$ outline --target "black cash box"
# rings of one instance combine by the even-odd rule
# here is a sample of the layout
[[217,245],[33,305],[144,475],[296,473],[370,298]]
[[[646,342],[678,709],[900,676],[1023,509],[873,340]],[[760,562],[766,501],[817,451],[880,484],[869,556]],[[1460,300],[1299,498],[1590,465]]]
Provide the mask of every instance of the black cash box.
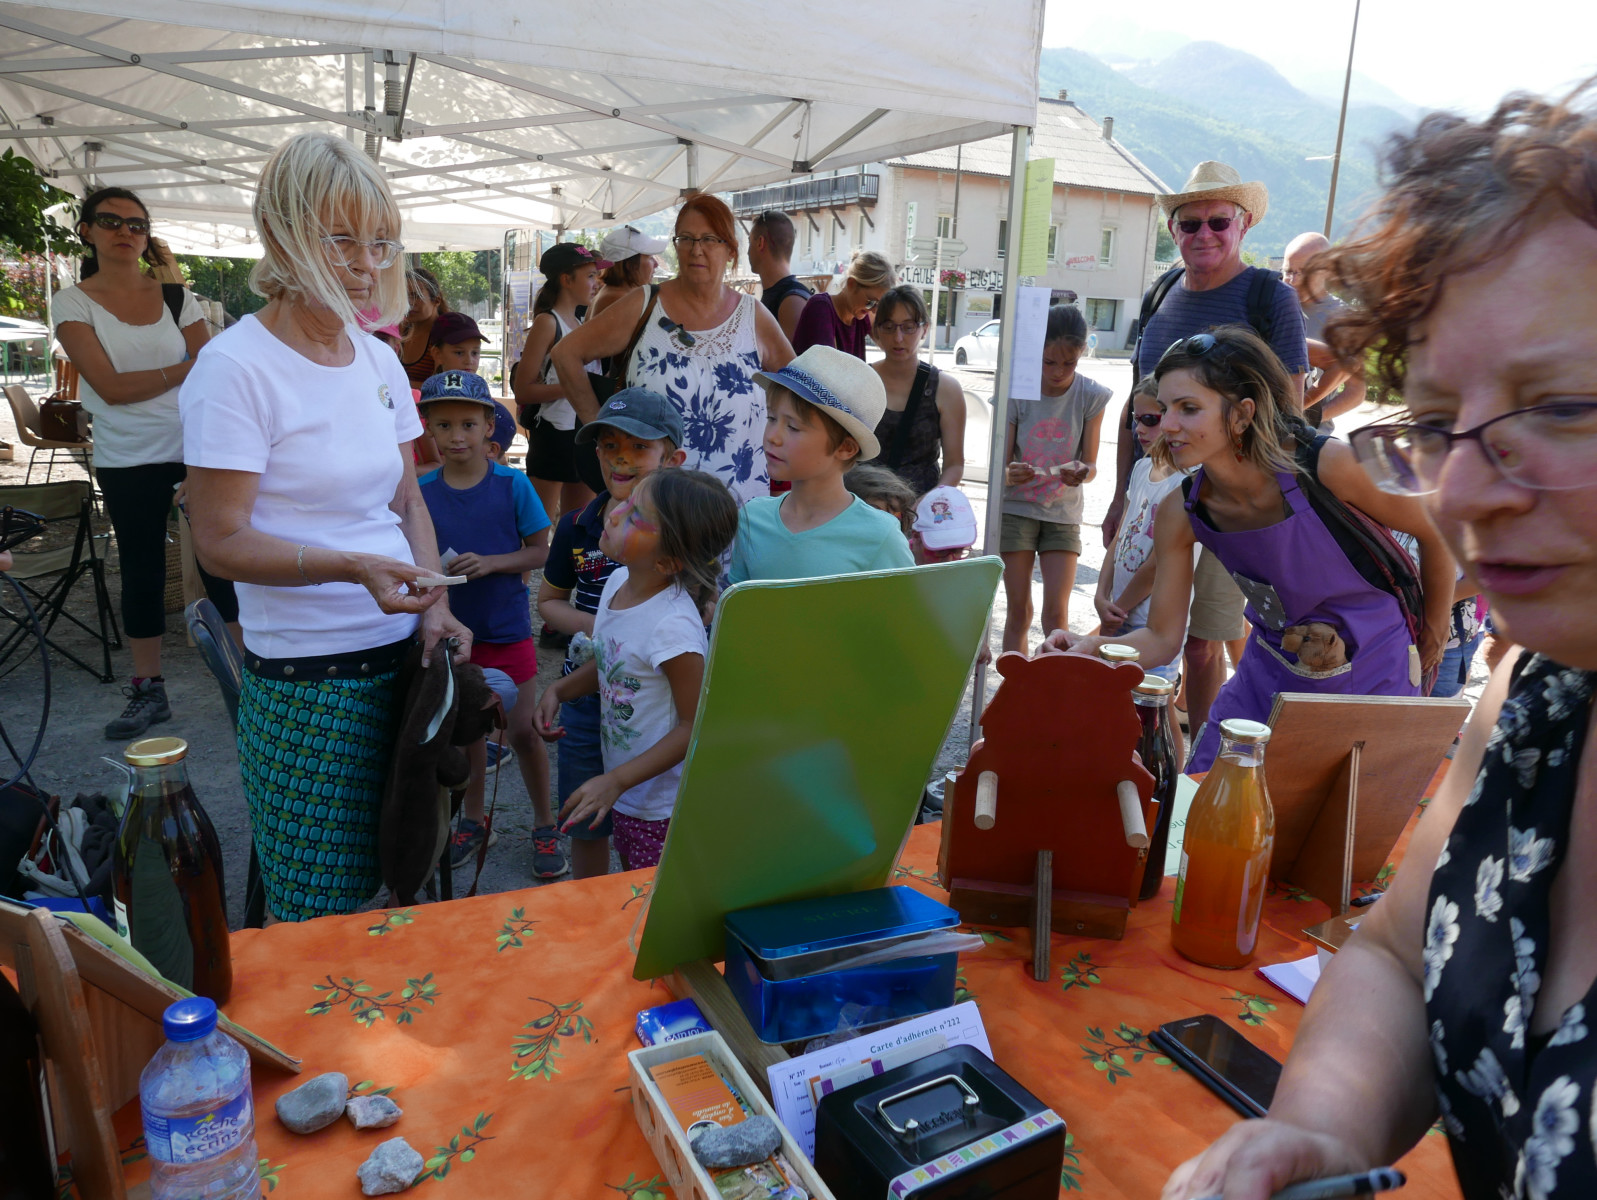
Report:
[[1016,1200],[1056,1200],[1065,1150],[1066,1125],[1059,1117],[973,1046],[958,1045],[840,1089],[822,1098],[817,1111],[815,1167],[840,1200]]

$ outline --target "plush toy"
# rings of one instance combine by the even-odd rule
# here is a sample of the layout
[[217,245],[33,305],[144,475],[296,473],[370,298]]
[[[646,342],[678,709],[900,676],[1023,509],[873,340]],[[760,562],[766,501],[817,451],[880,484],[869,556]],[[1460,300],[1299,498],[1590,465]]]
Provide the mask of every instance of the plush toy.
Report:
[[1301,666],[1316,671],[1334,670],[1348,662],[1345,644],[1332,626],[1322,622],[1311,622],[1306,624],[1290,626],[1283,631],[1281,645],[1283,650],[1296,655]]
[[395,686],[402,705],[398,734],[384,792],[379,831],[379,856],[382,874],[396,905],[411,904],[436,867],[448,834],[452,790],[464,787],[470,773],[464,749],[504,722],[501,703],[476,664],[453,665],[442,643],[435,649],[430,665],[422,668],[420,643],[411,648]]

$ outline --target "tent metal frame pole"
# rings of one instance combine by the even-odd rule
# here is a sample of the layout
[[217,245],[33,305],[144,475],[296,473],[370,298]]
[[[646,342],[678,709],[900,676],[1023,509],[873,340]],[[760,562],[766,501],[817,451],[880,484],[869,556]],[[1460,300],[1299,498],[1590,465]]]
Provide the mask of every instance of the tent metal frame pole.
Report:
[[[1018,299],[1020,248],[1024,212],[1025,180],[1032,128],[1018,125],[1013,127],[1010,187],[1005,245],[1005,270],[1002,294],[1002,313],[991,406],[991,431],[988,466],[987,502],[983,548],[984,555],[997,555],[1001,539],[1003,482],[1006,464],[1006,441],[1015,330],[1015,312]],[[987,665],[978,663],[975,674],[969,742],[972,747],[980,735],[980,720],[985,698]],[[990,644],[991,616],[984,632],[984,645]]]

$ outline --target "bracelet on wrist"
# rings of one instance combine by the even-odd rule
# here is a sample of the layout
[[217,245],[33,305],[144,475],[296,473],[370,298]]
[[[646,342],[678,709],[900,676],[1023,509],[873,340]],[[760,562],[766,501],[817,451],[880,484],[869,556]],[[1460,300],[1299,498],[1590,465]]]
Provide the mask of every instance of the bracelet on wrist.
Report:
[[299,573],[302,579],[307,585],[314,586],[319,586],[318,581],[311,580],[305,569],[304,560],[305,553],[307,549],[306,545],[302,544],[298,546],[296,557],[296,565]]

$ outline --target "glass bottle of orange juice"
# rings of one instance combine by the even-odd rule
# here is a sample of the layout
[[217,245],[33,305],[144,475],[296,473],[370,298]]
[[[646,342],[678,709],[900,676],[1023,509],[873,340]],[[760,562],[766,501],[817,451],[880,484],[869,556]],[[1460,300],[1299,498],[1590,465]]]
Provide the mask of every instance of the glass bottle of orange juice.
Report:
[[1263,751],[1271,733],[1269,726],[1241,718],[1221,722],[1221,747],[1213,765],[1193,799],[1186,823],[1172,918],[1172,944],[1181,955],[1201,965],[1229,969],[1243,966],[1253,957],[1274,840],[1274,813],[1264,784]]

